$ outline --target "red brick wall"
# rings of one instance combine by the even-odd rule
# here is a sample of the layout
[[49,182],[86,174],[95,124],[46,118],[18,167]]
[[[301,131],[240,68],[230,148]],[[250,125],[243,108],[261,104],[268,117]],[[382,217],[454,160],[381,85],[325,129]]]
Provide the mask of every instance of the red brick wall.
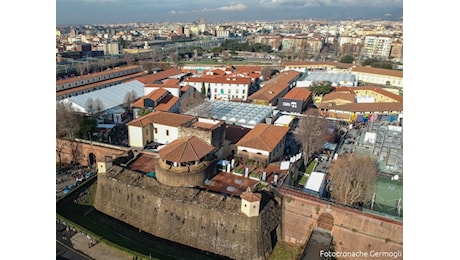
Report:
[[[81,165],[89,165],[89,156],[91,152],[95,155],[96,161],[104,162],[104,158],[108,158],[113,159],[121,155],[130,150],[131,149],[127,147],[123,147],[111,146],[110,145],[104,146],[100,143],[94,142],[92,144],[83,142],[72,141],[61,139],[56,139],[56,149],[59,149],[59,147],[62,147],[61,156],[62,163],[70,163],[72,160],[72,147],[76,147],[74,146],[77,145],[81,155],[78,161]],[[59,162],[59,156],[56,150],[56,162]]]
[[318,220],[323,213],[327,213],[333,216],[333,222],[331,232],[332,234],[336,252],[352,252],[361,251],[370,253],[373,252],[403,252],[403,226],[401,221],[389,219],[364,213],[360,211],[334,205],[308,197],[287,189],[282,188],[280,192],[284,195],[283,200],[282,223],[282,240],[300,246],[304,246],[309,238],[314,228],[318,227]]

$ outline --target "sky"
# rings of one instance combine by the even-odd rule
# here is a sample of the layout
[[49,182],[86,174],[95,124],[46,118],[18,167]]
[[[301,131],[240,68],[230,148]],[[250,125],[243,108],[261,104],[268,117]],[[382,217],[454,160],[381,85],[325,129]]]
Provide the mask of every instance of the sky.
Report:
[[322,19],[333,20],[387,18],[393,20],[402,18],[403,0],[248,0],[244,1],[238,0],[146,0],[56,0],[56,25],[65,25],[98,24],[140,22],[192,22],[204,17],[207,22],[253,21],[258,20],[268,21],[273,20],[306,19]]

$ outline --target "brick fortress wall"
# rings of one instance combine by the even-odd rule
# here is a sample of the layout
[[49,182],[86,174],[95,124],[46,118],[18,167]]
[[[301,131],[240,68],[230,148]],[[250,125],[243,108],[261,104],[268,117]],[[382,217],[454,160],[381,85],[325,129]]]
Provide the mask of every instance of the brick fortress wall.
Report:
[[330,230],[332,234],[336,252],[354,252],[359,251],[371,253],[371,251],[378,252],[403,252],[403,226],[401,221],[389,219],[369,214],[359,211],[331,204],[292,190],[282,188],[281,193],[283,194],[282,239],[288,242],[299,246],[304,245],[308,240],[313,230],[318,227]]
[[226,256],[235,259],[264,259],[272,252],[273,236],[280,224],[281,212],[281,207],[270,200],[266,203],[258,217],[248,217],[240,211],[241,203],[239,199],[196,189],[166,186],[159,183],[153,178],[130,171],[114,165],[107,173],[98,173],[97,189],[94,207],[104,213],[141,229],[156,236],[203,250]]

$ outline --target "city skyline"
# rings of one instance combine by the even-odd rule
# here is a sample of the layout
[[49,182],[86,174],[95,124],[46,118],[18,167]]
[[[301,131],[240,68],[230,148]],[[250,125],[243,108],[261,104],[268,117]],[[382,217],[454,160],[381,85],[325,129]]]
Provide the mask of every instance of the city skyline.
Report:
[[379,19],[398,20],[402,19],[403,0],[368,1],[362,0],[339,0],[335,1],[325,0],[280,0],[236,1],[232,0],[226,1],[216,1],[202,0],[190,2],[181,0],[167,1],[161,1],[155,0],[151,1],[143,0],[130,1],[126,0],[56,0],[56,25],[108,24],[112,23],[155,22],[192,22],[203,18],[208,22],[227,22],[263,20],[261,21],[300,19],[325,19],[329,20],[368,19]]

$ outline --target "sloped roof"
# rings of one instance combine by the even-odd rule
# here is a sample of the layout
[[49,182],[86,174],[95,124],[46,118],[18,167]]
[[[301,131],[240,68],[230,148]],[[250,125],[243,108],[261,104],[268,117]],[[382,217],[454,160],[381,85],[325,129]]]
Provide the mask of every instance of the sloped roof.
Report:
[[168,92],[166,89],[160,88],[154,90],[147,95],[139,99],[135,102],[133,103],[133,107],[143,108],[144,106],[144,100],[147,98],[152,100],[158,103],[161,99],[160,98],[165,96]]
[[377,68],[361,66],[356,66],[352,68],[352,72],[356,72],[381,75],[396,77],[403,78],[403,71],[389,69]]
[[350,93],[340,92],[332,92],[325,95],[324,95],[322,100],[323,102],[327,102],[337,100],[342,100],[347,101],[351,103],[354,103],[355,99],[355,95]]
[[131,121],[126,125],[131,126],[136,126],[141,127],[151,123],[177,127],[183,124],[191,121],[196,118],[193,116],[181,114],[173,113],[162,111],[155,111]]
[[352,103],[340,105],[333,103],[324,103],[318,104],[318,108],[321,109],[341,111],[358,112],[367,112],[390,111],[403,111],[403,102],[388,102],[386,103]]
[[266,124],[262,123],[259,123],[252,129],[242,138],[240,140],[236,145],[237,146],[252,148],[260,150],[267,151],[271,152],[287,133],[289,129],[288,127],[271,125]]
[[137,80],[144,83],[145,84],[153,84],[155,81],[160,80],[160,81],[179,74],[182,74],[182,71],[178,69],[174,68],[172,68],[167,70],[152,74],[150,74],[140,77],[136,78],[136,80]]
[[310,97],[312,93],[311,92],[308,88],[294,87],[284,96],[284,98],[289,99],[297,100],[301,100],[306,101]]
[[163,148],[159,152],[160,157],[165,160],[179,163],[184,162],[198,161],[204,157],[208,154],[213,151],[214,147],[210,145],[198,137],[194,136],[187,136],[189,137],[180,138],[168,144]]
[[263,196],[259,193],[245,192],[243,192],[240,197],[245,200],[250,202],[254,202],[261,201],[262,197]]

